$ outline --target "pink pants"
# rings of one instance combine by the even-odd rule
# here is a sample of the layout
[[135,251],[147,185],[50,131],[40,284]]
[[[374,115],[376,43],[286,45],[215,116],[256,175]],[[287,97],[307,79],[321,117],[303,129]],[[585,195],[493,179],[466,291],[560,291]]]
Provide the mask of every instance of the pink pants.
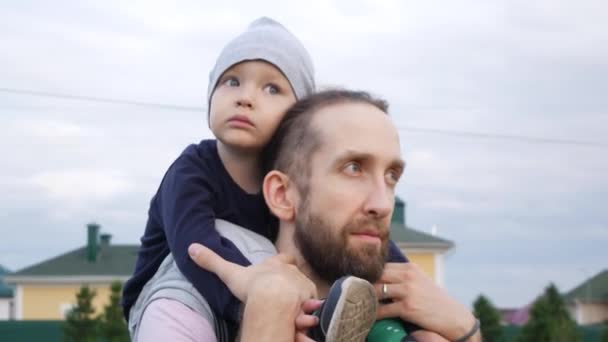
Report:
[[185,305],[177,301],[169,299],[162,298],[153,301],[145,309],[138,327],[137,334],[135,342],[163,341],[182,342],[217,342],[214,329],[210,322],[202,316]]

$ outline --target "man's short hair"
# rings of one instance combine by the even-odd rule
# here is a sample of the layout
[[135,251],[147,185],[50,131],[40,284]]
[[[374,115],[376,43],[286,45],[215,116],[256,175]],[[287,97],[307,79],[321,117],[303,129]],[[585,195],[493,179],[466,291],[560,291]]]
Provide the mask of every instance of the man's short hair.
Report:
[[[376,98],[364,91],[355,91],[340,89],[333,89],[318,92],[296,102],[286,113],[273,136],[267,145],[262,155],[262,166],[265,174],[274,169],[283,172],[293,179],[300,192],[305,195],[308,191],[308,180],[311,172],[309,160],[312,154],[316,152],[322,143],[319,132],[311,127],[312,117],[320,110],[329,106],[345,103],[361,103],[371,105],[388,114],[388,104],[385,100]],[[347,115],[349,113],[341,113]]]

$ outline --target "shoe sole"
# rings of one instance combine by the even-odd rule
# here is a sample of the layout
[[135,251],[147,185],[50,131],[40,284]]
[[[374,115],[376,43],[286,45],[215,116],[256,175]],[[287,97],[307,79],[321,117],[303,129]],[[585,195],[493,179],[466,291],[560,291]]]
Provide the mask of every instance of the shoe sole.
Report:
[[374,287],[368,282],[362,279],[354,277],[350,277],[342,283],[342,292],[338,301],[325,338],[325,342],[364,342],[376,318],[377,300]]

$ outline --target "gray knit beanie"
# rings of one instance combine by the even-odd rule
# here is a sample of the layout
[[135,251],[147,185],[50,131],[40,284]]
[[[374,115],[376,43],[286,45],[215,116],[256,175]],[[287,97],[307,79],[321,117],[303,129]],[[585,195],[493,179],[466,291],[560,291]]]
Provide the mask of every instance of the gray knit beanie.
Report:
[[290,83],[295,95],[296,99],[301,99],[311,94],[315,88],[313,64],[310,55],[298,39],[279,23],[267,17],[261,17],[250,24],[247,30],[228,43],[220,54],[209,76],[208,95],[207,102],[210,107],[212,94],[221,75],[232,66],[243,61],[254,60],[264,60],[276,66],[285,76]]

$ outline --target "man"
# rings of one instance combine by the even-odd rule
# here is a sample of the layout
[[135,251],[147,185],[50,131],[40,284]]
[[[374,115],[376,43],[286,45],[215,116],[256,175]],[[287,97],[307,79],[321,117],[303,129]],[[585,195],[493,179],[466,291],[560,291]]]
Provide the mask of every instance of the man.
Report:
[[279,255],[261,264],[245,268],[225,262],[200,245],[191,245],[191,257],[201,266],[217,274],[245,304],[242,340],[264,340],[276,335],[278,330],[292,329],[294,338],[305,341],[302,330],[316,323],[315,319],[301,312],[302,303],[306,314],[315,305],[305,300],[315,294],[301,274],[313,281],[320,299],[326,295],[331,284],[342,275],[350,274],[374,282],[378,297],[389,302],[379,306],[377,318],[394,317],[416,324],[436,335],[421,330],[411,333],[418,340],[438,340],[442,337],[452,341],[480,341],[479,323],[465,307],[451,298],[413,264],[385,263],[388,247],[388,238],[396,185],[404,169],[397,130],[388,116],[386,103],[372,98],[367,93],[344,91],[325,91],[299,102],[287,113],[267,149],[266,167],[269,171],[264,179],[263,190],[268,207],[279,220],[279,232],[275,245],[278,251],[292,256]]

